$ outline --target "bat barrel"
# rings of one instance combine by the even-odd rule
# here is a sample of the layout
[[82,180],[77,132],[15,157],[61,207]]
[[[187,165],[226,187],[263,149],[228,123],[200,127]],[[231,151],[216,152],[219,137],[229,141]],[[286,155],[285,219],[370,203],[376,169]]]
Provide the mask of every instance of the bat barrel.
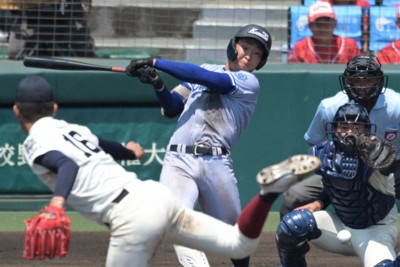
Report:
[[25,57],[23,61],[24,66],[29,67],[49,69],[60,70],[89,70],[106,71],[121,72],[125,72],[125,68],[118,67],[114,67],[98,65],[90,63],[83,62],[65,59],[52,57]]

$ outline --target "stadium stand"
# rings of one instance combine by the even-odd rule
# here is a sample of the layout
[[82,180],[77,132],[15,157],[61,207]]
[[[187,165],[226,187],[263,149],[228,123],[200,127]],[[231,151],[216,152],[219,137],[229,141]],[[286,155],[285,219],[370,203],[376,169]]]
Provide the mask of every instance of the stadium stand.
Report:
[[396,40],[400,39],[400,30],[396,26],[397,13],[397,9],[392,7],[384,6],[376,6],[370,7],[369,18],[370,32],[369,47],[370,51],[374,51],[375,52],[380,50],[387,45],[392,42]]

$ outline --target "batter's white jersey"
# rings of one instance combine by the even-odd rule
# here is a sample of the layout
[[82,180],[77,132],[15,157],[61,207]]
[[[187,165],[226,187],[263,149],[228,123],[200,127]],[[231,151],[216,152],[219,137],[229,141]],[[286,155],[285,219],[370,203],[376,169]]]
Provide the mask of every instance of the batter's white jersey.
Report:
[[227,95],[223,95],[214,92],[202,85],[185,83],[190,87],[191,92],[184,109],[178,121],[176,129],[170,140],[170,144],[175,144],[194,145],[201,144],[209,146],[216,146],[223,147],[229,150],[242,133],[247,126],[253,115],[255,109],[260,88],[257,78],[251,73],[243,71],[232,72],[224,70],[224,65],[214,65],[204,64],[201,67],[214,72],[223,72],[228,74],[236,88],[234,91]]
[[[236,89],[225,95],[214,92],[202,85],[185,83],[191,91],[170,141],[170,145],[201,145],[226,148],[228,151],[245,129],[253,115],[256,105],[260,89],[258,80],[252,73],[241,71],[233,72],[225,70],[223,65],[211,65],[205,64],[201,66],[210,71],[227,73]],[[241,209],[239,192],[237,186],[237,181],[234,175],[231,154],[215,156],[197,156],[179,151],[167,151],[164,159],[164,163],[160,178],[160,182],[169,188],[186,206],[193,208],[199,199],[204,212],[227,223],[234,224]]]
[[[387,88],[384,94],[380,94],[376,103],[369,113],[369,118],[372,123],[376,125],[377,130],[376,134],[379,139],[384,139],[395,145],[397,149],[397,158],[400,159],[400,94],[391,89]],[[306,141],[312,144],[317,144],[326,139],[326,124],[333,121],[334,116],[339,107],[349,101],[347,94],[346,94],[341,91],[334,96],[322,100],[318,107],[315,115],[304,137]]]
[[107,206],[120,194],[123,187],[138,177],[133,173],[129,173],[98,146],[98,138],[86,127],[74,124],[70,124],[62,120],[58,120],[51,117],[46,117],[37,121],[30,130],[28,135],[23,145],[24,155],[28,164],[44,184],[48,186],[50,190],[54,192],[56,180],[56,174],[45,167],[35,164],[33,160],[47,152],[56,150],[61,152],[65,155],[70,158],[80,167],[70,195],[67,201],[72,207],[90,219],[95,220],[102,223],[102,213]]

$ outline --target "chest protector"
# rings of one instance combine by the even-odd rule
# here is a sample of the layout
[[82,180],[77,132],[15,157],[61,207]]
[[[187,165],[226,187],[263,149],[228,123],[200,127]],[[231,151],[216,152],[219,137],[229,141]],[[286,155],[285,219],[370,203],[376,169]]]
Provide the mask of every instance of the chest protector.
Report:
[[384,218],[389,213],[395,202],[394,196],[387,195],[380,192],[371,186],[368,181],[374,170],[365,164],[358,156],[353,153],[340,152],[332,141],[326,141],[314,147],[314,152],[321,160],[322,164],[317,173],[321,175],[324,188],[337,215],[346,226],[356,229],[363,229],[375,224]]

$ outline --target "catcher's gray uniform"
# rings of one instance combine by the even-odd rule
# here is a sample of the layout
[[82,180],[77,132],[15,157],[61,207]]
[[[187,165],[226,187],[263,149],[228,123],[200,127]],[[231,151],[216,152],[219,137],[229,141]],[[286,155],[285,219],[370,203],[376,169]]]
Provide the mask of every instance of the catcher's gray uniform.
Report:
[[[324,211],[318,211],[313,213],[317,224],[322,233],[321,237],[310,241],[318,247],[330,252],[350,256],[358,256],[361,260],[364,267],[374,267],[378,263],[384,260],[390,259],[392,260],[396,259],[396,253],[395,248],[397,240],[397,209],[394,205],[389,214],[376,225],[365,229],[355,229],[345,226],[337,216],[335,213]],[[351,241],[344,243],[340,242],[337,238],[337,233],[344,229],[348,230],[351,234]]]

